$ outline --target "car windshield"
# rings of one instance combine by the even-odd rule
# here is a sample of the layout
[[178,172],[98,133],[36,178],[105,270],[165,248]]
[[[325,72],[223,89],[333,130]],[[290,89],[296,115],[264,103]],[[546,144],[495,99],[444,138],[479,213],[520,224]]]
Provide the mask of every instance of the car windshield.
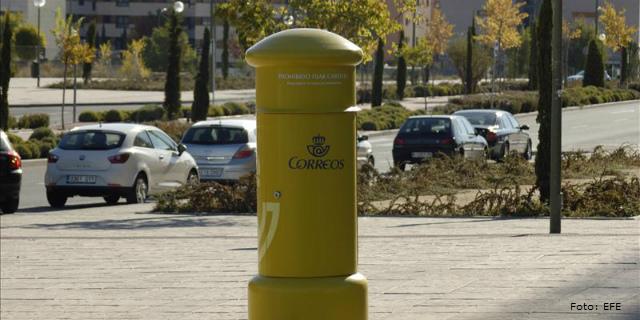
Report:
[[193,127],[188,130],[183,139],[182,142],[188,144],[218,145],[233,144],[239,144],[248,143],[248,133],[242,128],[218,126],[209,126],[207,127]]
[[463,116],[473,125],[488,126],[492,126],[496,124],[496,115],[493,113],[488,113],[484,112],[482,113],[477,113],[465,112],[459,114]]
[[404,124],[400,130],[400,133],[407,134],[415,134],[433,136],[431,135],[440,136],[451,136],[451,123],[450,119],[446,118],[413,118],[415,119],[410,119]]
[[74,132],[71,132],[64,135],[58,147],[65,150],[107,150],[117,148],[121,146],[125,137],[125,134],[111,132],[99,131],[78,131]]

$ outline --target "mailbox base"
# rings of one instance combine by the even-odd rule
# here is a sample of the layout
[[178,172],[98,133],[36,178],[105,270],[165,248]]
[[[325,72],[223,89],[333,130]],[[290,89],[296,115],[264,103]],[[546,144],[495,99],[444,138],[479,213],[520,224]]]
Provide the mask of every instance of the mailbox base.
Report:
[[350,276],[311,278],[281,278],[258,276],[254,277],[249,283],[248,304],[248,320],[297,320],[301,319],[310,320],[367,320],[367,279],[362,275],[357,273]]

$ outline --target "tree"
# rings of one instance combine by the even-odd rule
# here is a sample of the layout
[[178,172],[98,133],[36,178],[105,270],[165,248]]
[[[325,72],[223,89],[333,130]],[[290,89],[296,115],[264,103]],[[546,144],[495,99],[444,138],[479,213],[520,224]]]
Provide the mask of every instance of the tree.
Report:
[[123,54],[122,65],[120,69],[120,73],[124,78],[129,80],[140,81],[149,77],[150,73],[149,69],[145,65],[142,56],[142,52],[145,46],[145,42],[142,38],[137,40],[132,40],[127,49]]
[[628,67],[628,81],[635,81],[640,80],[640,61],[639,48],[638,43],[632,41],[628,46],[628,50],[627,48],[629,58]]
[[[55,26],[53,32],[56,42],[60,49],[61,60],[64,64],[63,79],[63,91],[61,117],[63,130],[65,125],[64,118],[64,114],[66,87],[67,73],[69,65],[76,66],[81,63],[87,63],[92,61],[95,56],[94,50],[87,44],[81,42],[79,32],[83,19],[77,19],[74,23],[74,18],[71,14],[65,19],[62,15],[59,7],[56,11]],[[73,121],[75,121],[75,104],[74,107],[74,117]],[[74,85],[75,83],[75,72],[74,74]],[[74,91],[75,93],[75,84]]]
[[222,62],[222,71],[223,79],[228,79],[229,67],[229,20],[225,17],[223,24],[223,47],[221,56]]
[[620,86],[624,86],[626,79],[626,51],[625,49],[632,40],[633,34],[637,31],[636,28],[627,26],[625,20],[625,9],[623,9],[619,12],[616,11],[613,5],[608,1],[601,9],[602,13],[600,20],[602,22],[606,36],[605,41],[605,45],[612,49],[615,52],[622,51],[621,60],[621,76]]
[[524,29],[521,34],[522,42],[520,46],[512,48],[505,50],[505,54],[507,58],[506,65],[506,78],[519,78],[528,75],[529,59],[531,40],[530,29]]
[[201,120],[206,120],[210,101],[209,98],[209,86],[208,86],[210,77],[209,64],[209,56],[210,40],[211,36],[209,28],[205,28],[202,46],[199,68],[196,78],[194,90],[194,100],[192,106],[191,118],[194,123]]
[[466,60],[465,73],[463,82],[465,85],[465,94],[471,94],[474,92],[473,77],[473,71],[472,73],[473,65],[473,58],[474,36],[476,35],[475,26],[475,18],[472,23],[467,32],[467,49],[466,47],[467,53]]
[[592,23],[587,23],[582,19],[578,19],[573,22],[571,30],[572,33],[580,34],[575,38],[571,38],[567,47],[567,56],[572,58],[567,60],[568,74],[574,74],[584,69],[586,62],[586,58],[589,42],[596,37],[595,29]]
[[404,56],[408,65],[412,66],[412,68],[418,67],[427,67],[431,65],[433,61],[434,53],[434,48],[433,44],[429,41],[427,37],[423,37],[418,39],[416,45],[412,47],[406,46],[403,49],[402,55]]
[[407,67],[405,59],[403,50],[404,46],[404,32],[405,31],[401,30],[397,46],[397,63],[396,86],[396,95],[399,100],[404,100],[404,91],[406,86],[407,74]]
[[6,131],[8,128],[9,108],[8,97],[9,84],[11,76],[11,52],[12,26],[11,28],[9,13],[7,12],[5,16],[2,33],[2,39],[0,53],[1,60],[0,63],[0,128]]
[[112,49],[110,41],[107,41],[99,45],[99,55],[96,67],[104,74],[110,75],[112,70],[111,66],[112,54]]
[[540,10],[540,15],[537,26],[538,48],[539,91],[538,114],[536,120],[540,125],[538,134],[539,140],[535,161],[536,186],[539,191],[541,201],[546,203],[549,199],[550,191],[551,134],[550,130],[551,122],[551,108],[553,96],[552,59],[552,43],[553,13],[551,0],[543,0]]
[[384,42],[381,37],[378,40],[378,46],[375,55],[375,62],[373,79],[372,84],[372,94],[371,103],[372,107],[376,107],[381,105],[382,103],[383,71],[384,67]]
[[568,65],[569,59],[569,48],[572,41],[581,37],[582,33],[582,29],[578,28],[576,24],[570,24],[563,20],[562,31],[562,62],[563,68],[562,73],[565,85],[568,83],[569,69]]
[[534,21],[530,26],[530,31],[531,38],[529,62],[528,79],[529,77],[528,88],[530,90],[537,90],[539,85],[538,78],[539,75],[538,70],[538,55],[539,49],[538,44],[537,25]]
[[[426,33],[427,41],[431,48],[431,54],[434,56],[433,60],[438,61],[438,57],[442,55],[446,52],[450,38],[453,34],[453,30],[454,26],[447,21],[444,15],[438,7],[433,7],[431,18],[427,24],[427,28],[428,32]],[[432,63],[425,64],[428,73]]]
[[[169,53],[167,49],[170,44],[170,37],[171,19],[169,18],[162,26],[154,29],[150,37],[144,37],[145,43],[144,49],[142,55],[147,67],[153,71],[158,72],[166,72],[168,67],[167,62]],[[195,62],[197,61],[197,57],[196,53],[190,45],[187,33],[183,31],[178,35],[178,44],[182,53],[180,63],[181,68],[190,72],[195,72]]]
[[41,48],[45,46],[46,40],[43,35],[38,36],[38,32],[36,28],[31,25],[21,24],[15,31],[14,35],[15,43],[15,52],[18,58],[25,61],[35,60],[37,56],[37,50],[39,44]]
[[473,92],[477,91],[478,82],[485,76],[485,74],[493,62],[491,53],[491,49],[484,45],[475,41],[473,43],[473,56],[471,72],[472,76],[470,85],[467,81],[468,72],[467,65],[467,41],[462,37],[452,39],[447,50],[447,53],[453,64],[456,70],[456,72],[465,86],[469,85],[473,88]]
[[[90,24],[87,30],[86,39],[86,43],[95,51],[96,45],[96,22],[94,19]],[[91,75],[93,64],[93,62],[83,63],[83,75],[82,75],[85,85],[91,80]]]
[[489,46],[497,46],[497,52],[498,58],[495,62],[492,80],[495,79],[497,70],[500,68],[499,64],[503,50],[518,47],[522,42],[522,37],[517,28],[528,15],[519,11],[524,4],[523,2],[517,2],[515,3],[511,0],[487,0],[482,8],[486,13],[485,17],[476,19],[482,33],[476,37],[477,40]]
[[592,39],[589,45],[587,58],[584,75],[583,82],[583,86],[589,86],[604,87],[604,68],[603,57],[601,51],[600,44],[599,40]]
[[174,119],[177,115],[181,106],[180,99],[180,75],[181,47],[179,42],[179,38],[183,31],[180,22],[179,14],[172,10],[171,12],[169,32],[168,63],[166,74],[165,91],[164,108],[166,109],[169,119]]

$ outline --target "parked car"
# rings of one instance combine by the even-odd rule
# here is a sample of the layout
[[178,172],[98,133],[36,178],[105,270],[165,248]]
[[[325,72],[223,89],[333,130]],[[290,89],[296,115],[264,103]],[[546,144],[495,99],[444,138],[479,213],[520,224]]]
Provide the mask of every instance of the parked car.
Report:
[[[584,78],[584,70],[581,70],[581,71],[573,75],[567,77],[567,79],[569,82],[578,81],[582,81]],[[608,81],[612,79],[610,75],[605,70],[605,79]]]
[[356,143],[357,150],[356,154],[357,160],[357,164],[358,168],[367,163],[371,165],[371,166],[375,166],[375,159],[373,155],[371,143],[368,140],[368,135],[357,136],[357,145]]
[[58,146],[50,152],[45,178],[47,200],[52,207],[63,207],[69,197],[78,196],[103,197],[108,204],[116,204],[121,196],[129,203],[140,203],[145,201],[149,194],[166,191],[187,183],[198,183],[198,169],[195,161],[183,145],[175,143],[168,135],[156,127],[135,124],[111,123],[93,125],[74,128],[63,136]]
[[450,156],[460,155],[466,158],[485,159],[488,147],[486,140],[475,132],[472,126],[464,117],[456,115],[446,116],[417,116],[411,117],[403,124],[394,140],[392,152],[395,165],[404,171],[406,164],[419,163],[434,156],[439,152]]
[[489,154],[490,158],[500,161],[511,152],[516,152],[520,154],[527,160],[532,159],[532,143],[529,134],[525,131],[530,128],[526,125],[520,125],[513,115],[508,112],[500,110],[478,109],[456,111],[453,115],[459,115],[465,117],[473,126],[486,140],[489,146]]
[[14,150],[5,132],[0,129],[0,208],[3,213],[8,214],[16,212],[19,206],[19,200],[22,175],[22,164],[20,155]]
[[198,164],[201,180],[237,181],[240,177],[256,172],[256,140],[257,136],[255,119],[240,120],[236,119],[198,121],[185,133],[181,142],[186,145]]

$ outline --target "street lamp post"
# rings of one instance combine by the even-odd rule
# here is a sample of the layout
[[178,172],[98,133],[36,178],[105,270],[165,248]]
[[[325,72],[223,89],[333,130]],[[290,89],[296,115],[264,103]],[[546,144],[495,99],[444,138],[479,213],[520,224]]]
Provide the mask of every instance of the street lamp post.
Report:
[[40,50],[41,52],[40,43],[41,39],[40,32],[40,8],[44,6],[46,4],[46,0],[33,0],[33,3],[36,8],[37,6],[37,28],[38,32],[37,47],[36,51],[37,71],[37,87],[40,87]]
[[215,14],[215,4],[214,0],[210,0],[210,26],[212,35],[211,40],[211,51],[212,55],[211,72],[211,104],[213,105],[215,101],[215,92],[216,82],[215,78],[216,64],[216,37]]
[[561,99],[562,83],[562,0],[557,0],[553,2],[553,35],[552,39],[553,43],[552,63],[553,85],[553,96],[551,112],[551,123],[550,160],[551,164],[550,171],[550,195],[549,199],[550,215],[550,233],[555,234],[561,233],[561,218],[562,204],[561,179],[561,148],[562,144],[561,140],[562,116],[561,109],[562,103]]
[[599,0],[595,0],[595,17],[594,15],[595,23],[595,34],[597,35],[599,31],[599,11],[600,7],[599,4]]

